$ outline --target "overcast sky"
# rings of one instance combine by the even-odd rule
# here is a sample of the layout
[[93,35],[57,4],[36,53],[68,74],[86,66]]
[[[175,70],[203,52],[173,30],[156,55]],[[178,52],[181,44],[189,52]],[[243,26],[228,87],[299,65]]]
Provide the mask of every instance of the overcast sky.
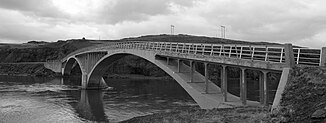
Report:
[[118,39],[128,37],[132,37],[150,34],[170,34],[170,25],[175,25],[175,34],[186,34],[216,37],[220,37],[220,25],[226,26],[226,38],[254,41],[265,41],[283,43],[291,43],[298,45],[318,48],[326,46],[326,0],[0,0],[0,43],[20,43],[32,40],[38,40],[53,41],[84,37],[92,39]]

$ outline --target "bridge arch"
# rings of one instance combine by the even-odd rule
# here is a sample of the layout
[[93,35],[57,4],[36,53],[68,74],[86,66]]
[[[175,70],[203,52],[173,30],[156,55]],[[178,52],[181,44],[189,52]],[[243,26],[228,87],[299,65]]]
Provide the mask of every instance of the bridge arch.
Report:
[[144,59],[154,64],[159,67],[159,66],[155,64],[155,56],[156,54],[149,55],[142,52],[137,52],[137,50],[132,50],[134,51],[125,51],[119,52],[109,53],[98,61],[94,66],[92,70],[90,72],[88,80],[88,85],[91,85],[96,84],[101,81],[101,78],[112,63],[128,55],[134,55]]
[[[109,67],[113,62],[125,56],[130,55],[134,55],[142,58],[152,63],[163,70],[164,71],[168,74],[175,80],[176,80],[181,87],[195,100],[200,107],[206,109],[210,109],[220,107],[231,107],[229,106],[224,104],[222,99],[216,99],[216,97],[213,97],[208,94],[209,95],[203,95],[203,92],[195,88],[188,83],[190,81],[187,79],[183,78],[181,74],[177,74],[177,73],[172,67],[171,69],[171,65],[167,65],[166,61],[162,60],[156,59],[156,53],[154,52],[143,50],[126,49],[122,49],[122,50],[111,51],[97,62],[89,73],[89,75],[87,81],[87,87],[91,87],[94,85],[98,85],[101,81],[102,76],[104,73]],[[199,79],[200,78],[204,78],[203,75],[202,75],[195,71],[196,72],[195,77]],[[214,86],[214,88],[218,88],[217,85],[211,84],[210,85],[210,86]]]
[[101,81],[102,77],[107,70],[112,64],[114,62],[124,57],[125,56],[130,55],[132,54],[120,53],[116,53],[118,54],[113,54],[104,56],[103,58],[98,61],[90,72],[89,77],[87,81],[87,87],[91,87],[96,86],[94,87],[98,86]]
[[80,66],[81,72],[83,72],[82,68],[81,63],[78,59],[74,57],[70,57],[67,61],[63,68],[63,74],[64,76],[69,75],[71,74],[71,70],[73,69],[76,64]]

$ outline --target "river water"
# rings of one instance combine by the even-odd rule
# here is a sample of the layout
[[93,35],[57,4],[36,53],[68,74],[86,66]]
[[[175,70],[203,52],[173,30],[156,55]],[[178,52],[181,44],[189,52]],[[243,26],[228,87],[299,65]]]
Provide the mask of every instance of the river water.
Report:
[[56,79],[29,77],[5,76],[0,76],[0,123],[15,123],[58,122],[117,122],[129,119],[133,117],[141,116],[161,112],[168,112],[174,109],[191,108],[198,108],[198,106],[182,88],[179,84],[172,80],[144,80],[112,79],[108,80],[109,85],[115,88],[112,90],[103,91],[93,90],[81,90],[77,88],[80,84],[80,80],[75,78],[54,78]]

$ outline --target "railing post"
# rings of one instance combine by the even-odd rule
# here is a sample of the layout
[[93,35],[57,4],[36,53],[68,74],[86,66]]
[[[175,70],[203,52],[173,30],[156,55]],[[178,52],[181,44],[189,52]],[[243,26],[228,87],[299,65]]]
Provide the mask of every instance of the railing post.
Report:
[[254,48],[253,46],[252,50],[251,54],[252,52],[251,56],[251,60],[254,60],[255,46]]
[[185,49],[185,45],[187,44],[183,43],[182,51],[180,52],[184,53]]
[[202,55],[205,55],[205,47],[207,47],[203,44],[201,44],[202,48]]
[[293,68],[295,65],[294,57],[292,44],[286,44],[284,45],[285,53],[285,59],[286,67]]
[[265,61],[268,61],[268,47],[266,45],[265,50]]
[[299,64],[300,54],[301,49],[299,47],[298,51],[296,64]]
[[243,51],[243,46],[241,46],[240,53],[240,57],[239,57],[241,60]]
[[281,50],[280,63],[284,62],[283,61],[283,58],[284,48],[281,48]]
[[210,56],[214,55],[213,54],[213,53],[214,49],[213,51],[214,47],[213,49],[214,45],[212,43],[211,45],[211,49]]
[[319,66],[325,66],[326,60],[326,47],[322,47],[320,55],[320,62]]
[[229,54],[229,58],[231,58],[232,50],[232,45],[230,45],[229,51],[230,49]]
[[222,50],[224,53],[224,45],[222,44],[220,48],[220,51],[219,56],[223,55],[222,54]]
[[188,54],[190,54],[191,49],[193,46],[193,42],[190,46],[189,44]]

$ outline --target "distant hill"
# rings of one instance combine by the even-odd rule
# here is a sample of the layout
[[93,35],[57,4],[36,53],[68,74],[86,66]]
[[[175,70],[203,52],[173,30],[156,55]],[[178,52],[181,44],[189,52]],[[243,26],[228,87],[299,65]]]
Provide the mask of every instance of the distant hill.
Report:
[[244,41],[228,39],[218,38],[214,37],[196,36],[189,35],[183,34],[173,35],[161,34],[159,35],[148,35],[144,36],[127,38],[121,39],[121,41],[146,41],[165,42],[181,42],[200,43],[205,43],[224,44],[243,44],[260,45],[282,45],[277,43],[263,42],[256,42]]

